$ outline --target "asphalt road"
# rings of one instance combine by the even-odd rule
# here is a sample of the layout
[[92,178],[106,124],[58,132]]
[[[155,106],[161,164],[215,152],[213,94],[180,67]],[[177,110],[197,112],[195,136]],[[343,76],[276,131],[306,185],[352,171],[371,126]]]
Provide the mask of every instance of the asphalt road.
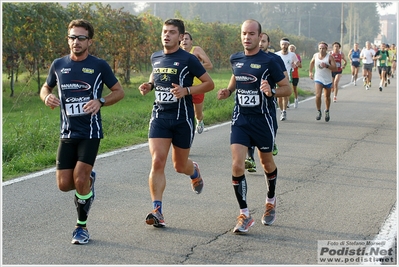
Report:
[[190,157],[199,163],[205,184],[202,194],[197,195],[191,191],[189,178],[173,171],[170,157],[166,168],[167,186],[163,198],[166,228],[160,229],[145,225],[145,216],[152,208],[148,185],[148,178],[151,162],[147,144],[136,146],[99,156],[95,166],[98,176],[96,184],[96,199],[92,207],[88,222],[91,239],[88,245],[72,245],[70,241],[76,220],[76,212],[73,201],[73,192],[63,193],[56,188],[54,168],[6,183],[2,186],[3,201],[2,206],[2,264],[7,265],[189,265],[210,265],[317,264],[318,240],[372,240],[378,235],[397,201],[397,105],[397,90],[396,79],[381,92],[377,88],[378,81],[375,73],[372,89],[367,91],[361,86],[350,85],[339,90],[338,102],[330,104],[331,122],[315,121],[316,111],[313,98],[300,102],[299,107],[287,109],[287,121],[279,122],[277,141],[279,152],[275,159],[278,168],[277,193],[277,218],[273,226],[264,226],[261,222],[266,194],[266,185],[257,155],[258,172],[251,174],[247,172],[248,190],[248,204],[256,222],[246,235],[236,235],[232,233],[239,211],[231,181],[231,157],[229,145],[230,123],[209,127],[200,135],[196,135]]

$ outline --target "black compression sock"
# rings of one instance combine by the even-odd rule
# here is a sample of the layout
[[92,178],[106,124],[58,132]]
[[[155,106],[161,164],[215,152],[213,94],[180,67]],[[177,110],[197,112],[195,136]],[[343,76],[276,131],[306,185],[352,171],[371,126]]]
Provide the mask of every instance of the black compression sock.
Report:
[[264,173],[266,174],[266,178],[269,189],[268,194],[267,192],[268,198],[273,198],[275,195],[275,191],[277,176],[277,168],[271,173]]
[[243,176],[237,177],[232,176],[232,180],[233,186],[237,200],[239,204],[240,209],[244,209],[247,208],[246,198],[247,190],[247,186],[246,182],[245,175],[241,175]]

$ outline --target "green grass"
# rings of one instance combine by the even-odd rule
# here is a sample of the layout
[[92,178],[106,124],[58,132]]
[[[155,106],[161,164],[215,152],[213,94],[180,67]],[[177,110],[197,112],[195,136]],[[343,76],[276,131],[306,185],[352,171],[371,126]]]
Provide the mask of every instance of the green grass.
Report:
[[[54,167],[59,139],[59,109],[52,110],[44,105],[37,93],[38,86],[34,79],[30,79],[25,75],[21,75],[15,87],[15,97],[9,97],[9,81],[3,73],[2,121],[3,137],[2,135],[3,154],[2,177],[3,181],[50,167]],[[105,138],[101,141],[99,153],[102,153],[137,144],[147,142],[148,123],[150,118],[153,101],[153,94],[142,96],[138,89],[139,84],[148,80],[148,74],[135,74],[130,85],[124,85],[125,97],[116,104],[102,109],[102,114]],[[204,121],[206,126],[230,120],[234,101],[233,97],[220,101],[216,98],[218,89],[227,87],[231,74],[230,70],[210,72],[215,84],[215,89],[205,95],[204,110]],[[303,97],[312,96],[313,92],[304,91],[299,88],[299,95]],[[109,90],[105,89],[103,93],[107,94]],[[41,82],[45,81],[44,75]]]

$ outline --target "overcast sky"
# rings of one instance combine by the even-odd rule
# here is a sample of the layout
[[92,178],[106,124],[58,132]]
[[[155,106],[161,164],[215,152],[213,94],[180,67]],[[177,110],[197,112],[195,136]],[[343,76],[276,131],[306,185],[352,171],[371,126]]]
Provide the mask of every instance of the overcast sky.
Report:
[[[390,2],[393,4],[388,7],[389,8],[383,9],[378,8],[378,10],[381,16],[382,15],[389,14],[393,14],[398,13],[398,2],[394,1],[396,2]],[[139,12],[146,6],[147,2],[137,2],[135,3],[139,6],[138,7],[136,10],[136,12]],[[147,1],[150,2],[156,2],[154,1]],[[242,1],[240,2],[244,2],[246,1]],[[270,1],[266,1],[264,2],[268,2]],[[169,1],[172,2],[174,1]],[[239,2],[241,1],[236,1]],[[261,0],[260,2],[262,2]]]
[[379,7],[379,11],[380,15],[390,14],[394,14],[396,13],[397,15],[398,9],[398,2],[390,2],[393,4],[389,6],[389,7],[385,9],[380,9]]

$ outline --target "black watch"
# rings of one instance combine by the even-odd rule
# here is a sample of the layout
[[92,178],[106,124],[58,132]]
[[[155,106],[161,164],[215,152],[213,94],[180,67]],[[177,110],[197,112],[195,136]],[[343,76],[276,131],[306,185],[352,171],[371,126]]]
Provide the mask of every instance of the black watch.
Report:
[[101,104],[101,106],[104,106],[105,102],[106,102],[104,98],[100,98],[99,101]]

